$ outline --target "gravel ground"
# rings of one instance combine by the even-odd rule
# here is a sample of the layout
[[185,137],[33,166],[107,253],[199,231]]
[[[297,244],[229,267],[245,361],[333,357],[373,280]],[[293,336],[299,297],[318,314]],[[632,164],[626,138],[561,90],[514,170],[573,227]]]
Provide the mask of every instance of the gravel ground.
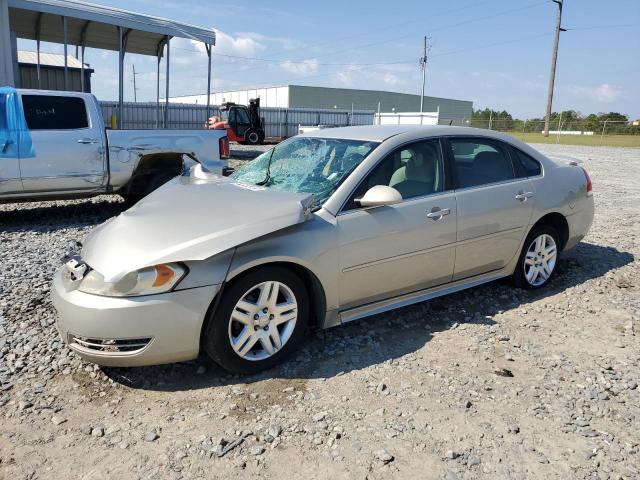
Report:
[[498,282],[311,335],[301,352],[286,364],[261,376],[228,376],[205,359],[173,365],[133,369],[105,369],[82,362],[57,339],[49,290],[52,275],[71,242],[124,208],[118,197],[100,197],[86,201],[48,202],[0,206],[0,474],[5,479],[66,478],[368,478],[504,479],[640,478],[640,351],[638,339],[640,334],[640,150],[544,145],[542,152],[572,155],[584,160],[592,175],[597,209],[593,229],[582,243],[561,257],[554,280],[544,290],[533,293],[512,289],[506,282]]

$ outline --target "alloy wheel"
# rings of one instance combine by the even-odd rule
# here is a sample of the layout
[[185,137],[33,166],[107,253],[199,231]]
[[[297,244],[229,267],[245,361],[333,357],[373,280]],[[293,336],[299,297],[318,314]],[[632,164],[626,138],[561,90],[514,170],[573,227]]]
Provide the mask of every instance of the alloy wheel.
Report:
[[231,346],[235,353],[245,360],[257,361],[266,359],[277,353],[289,340],[294,330],[298,316],[298,306],[295,296],[292,291],[286,284],[276,281],[267,281],[254,286],[243,294],[233,308],[229,321],[228,333]]
[[557,258],[557,247],[554,238],[550,235],[545,233],[538,236],[531,243],[524,257],[524,276],[529,284],[536,287],[540,286],[546,282],[553,272]]

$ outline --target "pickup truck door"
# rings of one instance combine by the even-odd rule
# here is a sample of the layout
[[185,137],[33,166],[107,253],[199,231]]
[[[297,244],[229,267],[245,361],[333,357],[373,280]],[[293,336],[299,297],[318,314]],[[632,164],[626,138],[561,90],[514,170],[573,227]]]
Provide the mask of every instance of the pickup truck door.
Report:
[[19,160],[17,157],[11,158],[4,157],[1,152],[4,143],[0,140],[0,195],[3,194],[22,193],[22,186],[20,178],[19,165]]
[[35,156],[20,159],[21,178],[24,192],[44,192],[54,194],[67,191],[88,192],[104,189],[105,179],[105,167],[102,122],[97,121],[99,113],[96,105],[79,95],[73,95],[66,92],[59,95],[53,94],[21,94],[26,123],[30,129]]

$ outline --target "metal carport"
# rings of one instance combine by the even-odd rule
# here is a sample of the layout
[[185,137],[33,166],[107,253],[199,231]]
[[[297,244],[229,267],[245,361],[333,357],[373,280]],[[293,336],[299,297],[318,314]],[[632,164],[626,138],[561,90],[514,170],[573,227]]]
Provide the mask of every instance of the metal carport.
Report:
[[[155,56],[157,60],[157,97],[158,117],[160,110],[160,62],[166,48],[165,106],[163,124],[167,126],[170,68],[170,42],[173,37],[191,39],[204,43],[208,58],[207,91],[211,90],[211,59],[212,47],[215,43],[215,31],[152,16],[75,0],[0,0],[0,81],[0,85],[15,85],[14,75],[16,60],[17,38],[36,40],[38,55],[41,41],[63,44],[65,57],[65,78],[67,71],[66,61],[68,45],[75,45],[80,48],[82,65],[86,47],[119,51],[119,125],[122,125],[123,99],[123,65],[126,52]],[[207,98],[207,118],[209,115],[210,102]]]

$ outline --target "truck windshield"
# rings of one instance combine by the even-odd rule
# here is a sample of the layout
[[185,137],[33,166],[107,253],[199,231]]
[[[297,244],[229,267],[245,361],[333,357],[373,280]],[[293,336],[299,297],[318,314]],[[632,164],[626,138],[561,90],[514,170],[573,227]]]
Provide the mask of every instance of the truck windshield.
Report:
[[238,169],[231,177],[240,183],[264,185],[282,191],[314,194],[316,206],[322,205],[342,182],[379,143],[373,142],[329,138],[301,137],[294,137],[281,143]]

